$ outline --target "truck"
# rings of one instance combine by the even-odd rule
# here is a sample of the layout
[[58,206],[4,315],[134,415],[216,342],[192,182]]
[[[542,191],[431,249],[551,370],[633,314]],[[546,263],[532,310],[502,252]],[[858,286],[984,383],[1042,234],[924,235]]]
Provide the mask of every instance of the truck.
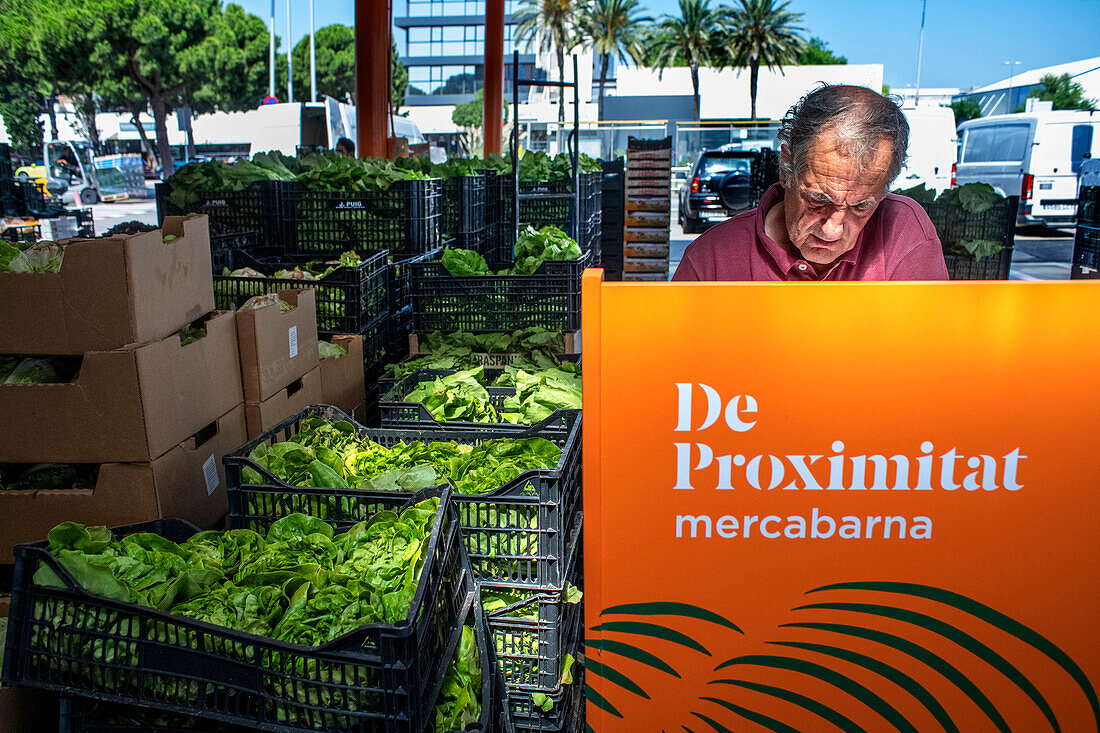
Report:
[[1003,196],[1020,195],[1020,206],[1017,217],[1017,225],[1071,226],[1075,222],[1080,173],[1083,163],[1100,153],[1100,113],[1088,110],[1056,111],[1048,108],[1019,113],[990,116],[967,121],[958,126],[961,143],[954,177],[958,185],[973,182],[986,182]]
[[95,204],[103,197],[94,162],[94,153],[90,144],[82,141],[59,141],[55,140],[43,143],[42,162],[20,167],[15,171],[15,177],[21,181],[34,180],[52,196],[62,196],[69,188],[74,188],[81,205]]

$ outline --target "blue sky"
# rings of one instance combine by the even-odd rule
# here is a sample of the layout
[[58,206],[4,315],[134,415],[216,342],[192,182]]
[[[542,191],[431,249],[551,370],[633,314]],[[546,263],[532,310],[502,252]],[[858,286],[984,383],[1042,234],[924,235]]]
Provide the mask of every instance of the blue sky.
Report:
[[[1100,56],[1100,0],[927,0],[921,87],[968,87],[984,85],[1009,76],[1006,61],[1021,61],[1013,67],[1019,71]],[[791,0],[788,10],[803,13],[807,34],[823,38],[834,52],[848,57],[849,63],[883,63],[885,83],[895,88],[915,85],[922,1],[918,0]],[[354,0],[314,0],[316,28],[333,23],[353,23]],[[299,39],[308,32],[308,0],[292,0],[292,37]],[[649,15],[678,12],[677,0],[642,0]],[[271,0],[236,0],[248,10],[267,20],[270,14]],[[276,0],[276,33],[286,37],[286,0]],[[404,0],[394,0],[395,15],[404,14]]]

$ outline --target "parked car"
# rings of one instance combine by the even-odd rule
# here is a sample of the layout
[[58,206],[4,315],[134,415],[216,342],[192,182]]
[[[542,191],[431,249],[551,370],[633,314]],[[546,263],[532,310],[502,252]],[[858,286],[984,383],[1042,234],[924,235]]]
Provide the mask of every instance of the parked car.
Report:
[[679,205],[679,221],[685,233],[694,233],[701,230],[704,225],[719,222],[753,207],[756,203],[752,177],[753,160],[759,156],[757,152],[746,150],[710,150],[702,153],[687,177],[687,185],[680,190]]
[[1100,152],[1100,113],[1088,111],[1042,111],[990,116],[966,121],[957,128],[961,143],[954,179],[957,185],[973,182],[986,182],[1003,196],[1020,195],[1017,225],[1040,224],[1051,226],[1072,225],[1075,220],[1079,172],[1083,162]]

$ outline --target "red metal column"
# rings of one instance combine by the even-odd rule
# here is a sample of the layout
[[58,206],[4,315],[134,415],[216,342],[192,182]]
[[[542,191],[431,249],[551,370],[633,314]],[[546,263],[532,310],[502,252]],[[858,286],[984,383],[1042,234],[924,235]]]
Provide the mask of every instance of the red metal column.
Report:
[[391,88],[391,42],[392,8],[391,0],[355,0],[356,78],[357,102],[357,155],[387,157]]
[[484,108],[483,112],[484,130],[484,154],[502,153],[503,58],[504,42],[503,44],[505,0],[486,0],[484,56]]

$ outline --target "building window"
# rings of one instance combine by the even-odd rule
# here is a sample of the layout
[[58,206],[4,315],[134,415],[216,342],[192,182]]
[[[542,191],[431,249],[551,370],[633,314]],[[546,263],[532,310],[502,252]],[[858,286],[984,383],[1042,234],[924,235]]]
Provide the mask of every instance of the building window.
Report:
[[[473,16],[485,14],[485,5],[483,0],[407,0],[407,14],[411,17]],[[509,10],[505,12],[513,12]]]
[[473,95],[483,84],[482,65],[434,65],[432,66],[409,66],[409,85],[408,94],[413,95],[440,95],[444,94]]

